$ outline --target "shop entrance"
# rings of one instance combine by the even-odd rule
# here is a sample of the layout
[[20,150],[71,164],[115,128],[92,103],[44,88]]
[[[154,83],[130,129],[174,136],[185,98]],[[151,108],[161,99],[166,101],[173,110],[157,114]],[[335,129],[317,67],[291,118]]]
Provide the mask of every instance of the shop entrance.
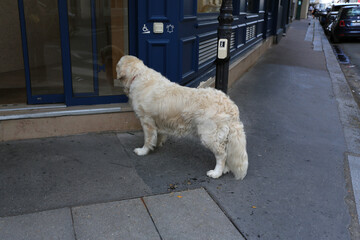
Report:
[[11,0],[4,0],[10,4],[5,4],[9,9],[2,9],[4,18],[9,19],[9,24],[4,23],[3,29],[8,33],[1,43],[3,49],[8,49],[2,55],[0,73],[0,104],[10,104],[25,103],[32,104],[55,103],[63,103],[67,105],[96,104],[111,103],[127,101],[120,87],[115,86],[114,79],[116,78],[115,65],[122,55],[129,54],[128,13],[127,0],[69,0],[65,1],[59,0],[20,0],[16,2]]
[[64,44],[63,55],[70,54],[70,59],[65,63],[69,63],[64,68],[70,68],[70,71],[66,71],[66,78],[72,79],[71,84],[65,86],[66,90],[66,101],[68,105],[93,104],[119,102],[127,100],[123,92],[121,87],[115,85],[114,79],[116,78],[116,65],[121,56],[129,53],[128,44],[129,37],[128,28],[128,9],[127,0],[119,0],[115,1],[107,0],[68,0],[67,9],[64,3],[64,7],[67,11],[67,19],[62,20],[66,26],[62,32]]

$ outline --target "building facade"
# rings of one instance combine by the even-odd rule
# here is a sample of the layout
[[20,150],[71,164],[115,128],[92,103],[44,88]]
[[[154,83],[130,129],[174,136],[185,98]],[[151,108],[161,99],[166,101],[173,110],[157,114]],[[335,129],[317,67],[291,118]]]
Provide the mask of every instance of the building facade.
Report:
[[[0,26],[2,30],[0,64],[0,104],[3,111],[15,105],[40,106],[44,104],[60,104],[66,107],[80,105],[109,104],[127,102],[127,98],[116,80],[115,66],[122,55],[129,54],[139,57],[150,67],[160,72],[174,82],[194,88],[215,75],[215,61],[217,54],[217,40],[218,16],[222,0],[16,0],[2,0],[0,11]],[[255,47],[270,41],[279,42],[293,16],[294,2],[290,0],[233,0],[233,18],[230,50],[232,63],[242,58]]]
[[[128,101],[115,80],[115,66],[121,55],[128,54],[139,56],[149,66],[161,72],[172,81],[185,85],[194,86],[214,75],[214,62],[216,56],[218,16],[221,0],[138,0],[134,1],[120,0],[70,0],[66,1],[50,0],[6,0],[2,2],[1,27],[4,31],[1,44],[2,52],[0,68],[0,78],[1,104],[26,104],[63,103],[67,105],[98,104]],[[236,59],[253,46],[272,35],[281,35],[289,21],[290,1],[282,0],[233,0],[233,13],[234,17],[230,48],[232,59]],[[153,27],[158,25],[159,29]]]

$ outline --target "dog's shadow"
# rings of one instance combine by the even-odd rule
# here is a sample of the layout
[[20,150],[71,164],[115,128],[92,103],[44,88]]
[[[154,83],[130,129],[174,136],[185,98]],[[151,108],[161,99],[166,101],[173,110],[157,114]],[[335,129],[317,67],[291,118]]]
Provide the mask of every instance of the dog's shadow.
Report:
[[142,147],[144,139],[144,136],[142,132],[137,132],[133,133],[126,133],[118,134],[118,137],[124,150],[127,154],[134,162],[134,166],[138,174],[143,178],[146,183],[160,180],[179,181],[189,179],[203,179],[207,178],[206,173],[209,170],[214,168],[215,164],[215,158],[211,151],[204,147],[198,139],[189,137],[183,138],[169,137],[165,144],[161,147],[159,147],[145,156],[138,156],[132,151],[138,147]]

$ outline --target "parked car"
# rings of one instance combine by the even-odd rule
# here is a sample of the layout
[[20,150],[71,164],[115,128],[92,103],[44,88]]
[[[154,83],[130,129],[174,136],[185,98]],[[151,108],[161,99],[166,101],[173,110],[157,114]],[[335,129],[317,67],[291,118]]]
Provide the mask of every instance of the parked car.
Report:
[[329,9],[326,18],[324,21],[323,26],[326,34],[329,34],[331,29],[332,23],[336,18],[340,9],[343,7],[348,6],[360,6],[360,4],[356,3],[339,3],[332,5],[332,6],[330,10]]
[[327,15],[330,10],[331,9],[322,9],[324,10],[320,10],[317,12],[317,16],[319,20],[321,25],[324,26],[326,22]]
[[354,38],[360,38],[360,6],[346,6],[341,8],[334,22],[332,23],[330,35],[330,40],[333,42],[338,42],[342,40]]

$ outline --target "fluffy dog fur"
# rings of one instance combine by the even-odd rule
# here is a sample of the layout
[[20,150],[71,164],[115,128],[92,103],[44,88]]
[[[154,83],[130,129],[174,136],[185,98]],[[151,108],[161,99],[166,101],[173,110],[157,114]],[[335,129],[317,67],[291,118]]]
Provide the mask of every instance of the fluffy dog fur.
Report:
[[217,178],[230,171],[234,174],[236,179],[242,179],[246,176],[248,165],[248,158],[246,150],[246,138],[242,122],[240,120],[238,107],[222,92],[211,88],[197,89],[181,86],[170,81],[159,73],[145,66],[142,61],[133,56],[124,56],[119,61],[116,68],[118,78],[122,84],[136,114],[140,120],[144,133],[144,146],[133,151],[138,155],[146,155],[157,146],[162,146],[166,140],[168,135],[174,135],[180,137],[191,135],[198,136],[201,140],[202,144],[213,152],[216,158],[216,164],[215,169],[207,172],[208,177]]

